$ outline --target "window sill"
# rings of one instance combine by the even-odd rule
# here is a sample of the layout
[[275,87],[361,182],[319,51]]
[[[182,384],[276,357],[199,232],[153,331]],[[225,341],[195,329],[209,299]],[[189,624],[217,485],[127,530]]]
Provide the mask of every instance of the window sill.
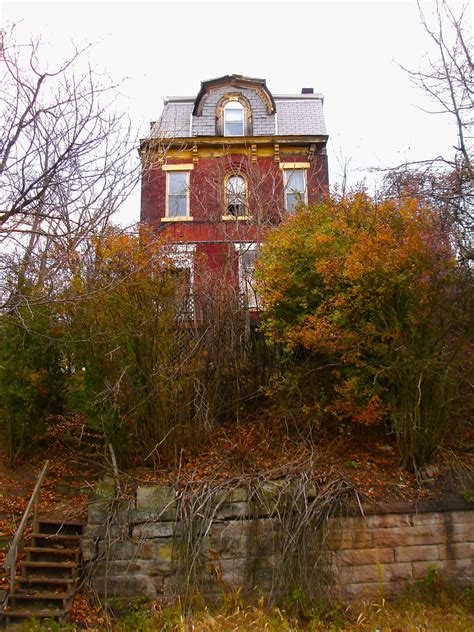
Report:
[[176,222],[189,221],[193,221],[195,217],[190,216],[170,217],[165,216],[161,218],[161,222]]
[[225,215],[223,215],[221,219],[224,221],[247,221],[252,220],[252,216],[247,215],[243,216]]

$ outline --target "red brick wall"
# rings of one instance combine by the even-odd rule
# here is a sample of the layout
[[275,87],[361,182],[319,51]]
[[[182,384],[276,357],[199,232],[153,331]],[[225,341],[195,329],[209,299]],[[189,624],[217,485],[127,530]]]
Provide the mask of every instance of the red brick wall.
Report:
[[[244,221],[238,223],[238,229],[228,227],[229,222],[222,226],[222,217],[225,213],[224,190],[224,175],[233,169],[241,172],[247,175],[249,211],[255,223],[261,226],[278,223],[284,212],[285,206],[282,171],[272,157],[258,159],[256,163],[252,163],[250,158],[236,154],[223,157],[201,158],[190,173],[190,209],[193,222],[174,224],[166,228],[173,231],[177,241],[211,241],[229,237],[236,240],[250,238],[251,232]],[[160,219],[165,215],[166,199],[166,173],[158,165],[148,170],[143,176],[142,186],[141,219],[156,226],[161,224]],[[315,155],[307,172],[308,186],[308,203],[315,203],[327,192],[328,186],[327,157],[323,155]],[[291,162],[303,161],[301,155],[285,155],[284,160]],[[180,163],[175,160],[167,163]]]

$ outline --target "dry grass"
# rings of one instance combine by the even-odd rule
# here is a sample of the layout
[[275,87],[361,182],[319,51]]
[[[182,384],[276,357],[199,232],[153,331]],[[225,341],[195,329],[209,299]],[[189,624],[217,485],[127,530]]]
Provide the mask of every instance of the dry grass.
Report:
[[304,617],[297,618],[280,609],[265,609],[262,604],[258,606],[247,606],[229,603],[218,611],[214,612],[207,609],[185,616],[179,608],[156,609],[151,616],[134,618],[128,617],[113,626],[114,632],[124,632],[132,629],[145,632],[158,630],[162,632],[299,632],[333,631],[400,632],[468,632],[474,629],[474,605],[471,599],[450,597],[442,594],[438,603],[423,599],[405,598],[394,601],[388,601],[382,598],[371,601],[358,601],[348,605],[342,603],[332,607],[326,605],[314,608],[306,613]]

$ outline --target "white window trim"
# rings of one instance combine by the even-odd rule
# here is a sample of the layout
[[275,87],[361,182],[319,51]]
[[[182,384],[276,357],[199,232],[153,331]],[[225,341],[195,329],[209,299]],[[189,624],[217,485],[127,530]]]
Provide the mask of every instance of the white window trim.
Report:
[[[223,115],[223,133],[224,137],[245,137],[246,119],[246,114],[245,109],[238,99],[231,99],[224,105],[223,112],[222,117]],[[226,134],[226,108],[231,109],[232,105],[236,105],[237,103],[240,107],[242,115],[242,134]]]
[[280,164],[280,168],[283,172],[284,186],[284,195],[285,209],[289,212],[293,212],[288,209],[287,184],[288,172],[301,171],[303,172],[304,186],[304,191],[303,200],[304,204],[308,204],[308,183],[307,172],[310,166],[310,162],[284,162]]
[[[235,242],[234,246],[238,257],[238,267],[239,289],[242,296],[247,298],[246,285],[245,286],[246,281],[243,268],[241,255],[245,252],[252,251],[258,251],[262,244],[258,242]],[[258,296],[254,293],[253,299],[255,304],[247,305],[248,309],[252,311],[262,310],[259,304]]]
[[[164,165],[162,168],[166,175],[166,195],[165,216],[161,221],[189,221],[193,220],[190,211],[190,172],[193,168],[193,164],[189,169],[189,165]],[[186,215],[180,216],[169,216],[169,173],[183,172],[187,174],[186,209]]]

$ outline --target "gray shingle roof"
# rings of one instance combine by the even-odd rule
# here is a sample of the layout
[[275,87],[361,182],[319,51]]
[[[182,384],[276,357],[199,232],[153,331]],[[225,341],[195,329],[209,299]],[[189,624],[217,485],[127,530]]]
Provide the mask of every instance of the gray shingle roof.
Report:
[[[323,109],[323,97],[319,93],[309,95],[274,95],[277,115],[277,130],[276,135],[288,136],[295,135],[326,135],[326,130]],[[149,137],[163,137],[167,138],[180,137],[189,137],[191,133],[191,118],[195,100],[195,97],[166,97],[163,113],[160,118],[154,125]]]
[[278,135],[325,135],[326,131],[323,110],[323,102],[322,98],[300,99],[293,98],[289,99],[284,97],[280,98],[275,96],[278,121]]
[[179,137],[188,137],[190,134],[190,123],[194,102],[191,98],[189,102],[175,102],[165,100],[165,106],[162,114],[160,118],[154,125],[149,136],[157,138],[162,137],[168,138]]

